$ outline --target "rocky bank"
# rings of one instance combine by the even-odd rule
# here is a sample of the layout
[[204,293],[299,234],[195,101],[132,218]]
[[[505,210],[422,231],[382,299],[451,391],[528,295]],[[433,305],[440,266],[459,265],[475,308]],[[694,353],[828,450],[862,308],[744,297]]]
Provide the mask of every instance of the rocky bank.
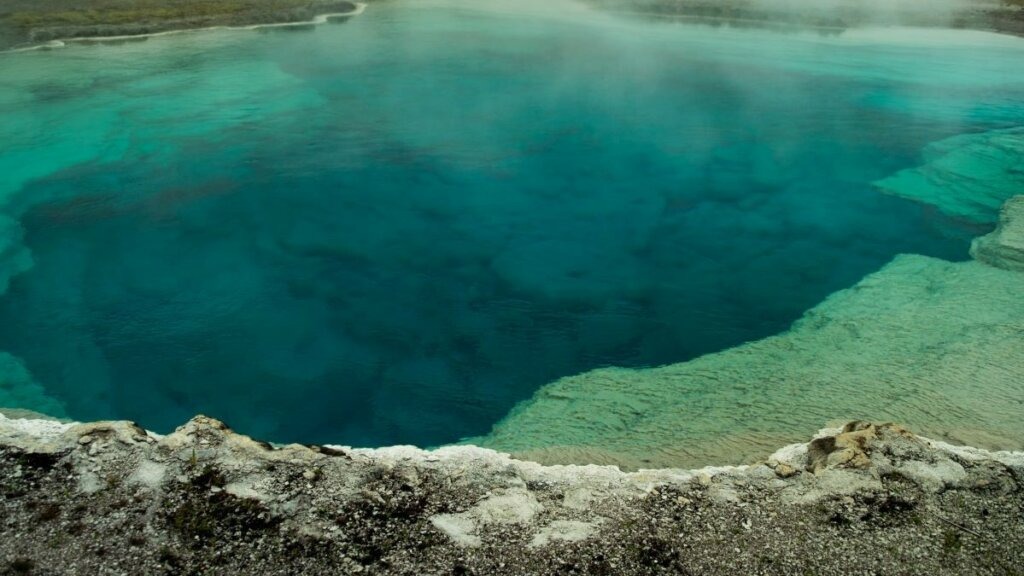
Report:
[[1024,454],[961,448],[925,439],[894,425],[857,422],[781,450],[766,461],[749,466],[624,473],[611,466],[544,466],[473,446],[451,447],[429,452],[407,447],[362,450],[321,446],[274,446],[234,433],[220,421],[199,416],[164,437],[127,422],[72,423],[0,417],[0,573],[19,574],[805,574],[1020,574],[1024,551]]

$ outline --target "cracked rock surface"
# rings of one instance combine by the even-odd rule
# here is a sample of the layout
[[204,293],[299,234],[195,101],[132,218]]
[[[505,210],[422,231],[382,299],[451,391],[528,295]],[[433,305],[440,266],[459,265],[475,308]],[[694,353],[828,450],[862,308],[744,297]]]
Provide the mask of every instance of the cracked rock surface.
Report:
[[469,445],[424,451],[406,446],[368,450],[320,446],[274,446],[234,433],[221,422],[199,415],[168,436],[155,435],[125,421],[78,424],[0,416],[0,574],[589,574],[1020,574],[1024,555],[1024,454],[955,447],[921,438],[895,425],[854,422],[839,430],[825,430],[809,443],[782,448],[765,462],[749,466],[624,473],[611,466],[542,466]]

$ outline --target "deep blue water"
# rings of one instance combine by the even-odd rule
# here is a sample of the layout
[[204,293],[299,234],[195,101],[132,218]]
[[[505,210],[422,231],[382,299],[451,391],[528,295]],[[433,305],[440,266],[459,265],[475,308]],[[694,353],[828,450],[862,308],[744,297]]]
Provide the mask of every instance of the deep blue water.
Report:
[[923,145],[956,134],[1002,127],[1021,119],[1022,84],[1004,82],[985,39],[960,50],[972,67],[949,63],[957,44],[926,37],[914,42],[725,29],[621,20],[587,12],[572,15],[419,8],[400,3],[375,5],[357,19],[308,31],[212,33],[152,39],[143,43],[7,56],[0,106],[18,139],[0,152],[9,174],[25,173],[6,190],[35,262],[0,299],[0,349],[18,356],[36,379],[77,418],[133,418],[151,429],[168,430],[198,411],[221,418],[244,432],[280,441],[432,445],[481,433],[545,382],[600,366],[648,366],[680,361],[782,331],[805,310],[905,252],[965,260],[969,238],[980,231],[911,202],[878,193],[870,182],[917,163]]

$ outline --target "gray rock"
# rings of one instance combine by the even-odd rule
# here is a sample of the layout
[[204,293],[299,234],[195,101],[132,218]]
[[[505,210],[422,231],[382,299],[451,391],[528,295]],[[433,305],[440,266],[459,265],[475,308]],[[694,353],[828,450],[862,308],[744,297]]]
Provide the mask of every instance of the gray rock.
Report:
[[165,438],[150,434],[128,422],[107,422],[83,425],[0,417],[0,574],[30,568],[38,574],[392,574],[802,574],[979,574],[1017,565],[1024,543],[1019,525],[1024,499],[1024,454],[950,446],[918,437],[897,426],[857,422],[823,433],[808,445],[793,445],[777,451],[765,465],[706,468],[699,470],[663,469],[626,473],[609,466],[544,466],[473,446],[446,447],[431,452],[405,447],[360,450],[292,445],[278,448],[235,433],[216,420],[198,416]]

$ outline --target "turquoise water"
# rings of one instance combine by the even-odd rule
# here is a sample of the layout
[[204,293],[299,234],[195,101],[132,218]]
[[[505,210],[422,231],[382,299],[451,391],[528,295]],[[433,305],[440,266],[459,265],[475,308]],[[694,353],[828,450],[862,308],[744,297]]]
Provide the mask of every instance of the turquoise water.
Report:
[[28,409],[60,405],[74,419],[127,418],[166,431],[198,411],[221,418],[241,431],[279,441],[433,445],[485,432],[515,404],[552,379],[601,366],[649,366],[677,362],[783,331],[804,311],[904,252],[966,260],[969,239],[991,228],[880,192],[870,183],[919,164],[924,146],[952,136],[1018,126],[1024,119],[1024,40],[973,32],[892,30],[786,33],[616,18],[563,3],[507,9],[490,3],[392,2],[372,5],[359,18],[306,30],[210,32],[0,56],[0,292],[0,349],[19,358],[42,394],[8,394]]

